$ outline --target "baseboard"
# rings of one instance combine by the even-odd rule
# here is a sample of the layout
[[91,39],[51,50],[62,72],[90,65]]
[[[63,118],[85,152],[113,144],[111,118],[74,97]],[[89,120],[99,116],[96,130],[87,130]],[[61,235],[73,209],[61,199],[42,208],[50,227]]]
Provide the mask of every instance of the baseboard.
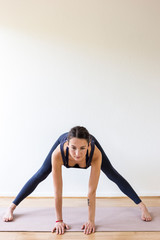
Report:
[[[117,196],[107,197],[104,196],[100,197],[96,197],[96,199],[124,199],[124,198],[128,199],[128,197],[124,196]],[[41,199],[54,199],[54,196],[50,197],[52,196],[28,196],[27,199],[38,199],[36,198]],[[86,196],[87,197],[83,196],[74,196],[76,197],[70,196],[63,196],[64,199],[85,199],[88,197]],[[140,196],[140,198],[160,198],[160,196]],[[0,196],[0,198],[15,198],[15,196]]]

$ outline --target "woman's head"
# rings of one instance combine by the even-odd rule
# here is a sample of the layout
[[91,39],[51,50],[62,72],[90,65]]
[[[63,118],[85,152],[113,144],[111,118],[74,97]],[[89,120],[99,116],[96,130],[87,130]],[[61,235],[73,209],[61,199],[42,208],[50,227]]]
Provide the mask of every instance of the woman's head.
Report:
[[71,156],[75,159],[78,160],[82,160],[85,156],[87,152],[88,146],[89,148],[90,139],[90,135],[87,129],[81,126],[77,126],[75,127],[74,127],[69,131],[67,139],[68,139],[68,144],[70,151]]
[[79,126],[78,126],[71,128],[71,129],[68,134],[68,141],[69,143],[70,139],[75,138],[83,139],[87,141],[87,142],[89,146],[90,139],[90,135],[88,131],[85,127]]

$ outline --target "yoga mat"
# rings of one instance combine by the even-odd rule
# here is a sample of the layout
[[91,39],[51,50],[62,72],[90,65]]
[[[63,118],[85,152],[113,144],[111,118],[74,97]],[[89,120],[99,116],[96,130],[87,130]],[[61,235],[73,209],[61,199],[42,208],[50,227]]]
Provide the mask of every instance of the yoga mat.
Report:
[[[96,210],[95,225],[96,223],[96,231],[160,231],[160,207],[150,207],[148,208],[152,216],[153,220],[149,222],[142,221],[140,217],[140,209],[137,207],[97,207]],[[0,231],[38,231],[49,232],[53,229],[55,222],[55,208],[41,208],[17,208],[14,213],[14,221],[10,222],[3,222],[2,217],[6,209],[0,209],[0,217],[1,215],[0,224]],[[63,216],[64,222],[68,224],[70,229],[66,231],[82,231],[81,226],[87,221],[88,217],[88,211],[87,207],[63,207]]]

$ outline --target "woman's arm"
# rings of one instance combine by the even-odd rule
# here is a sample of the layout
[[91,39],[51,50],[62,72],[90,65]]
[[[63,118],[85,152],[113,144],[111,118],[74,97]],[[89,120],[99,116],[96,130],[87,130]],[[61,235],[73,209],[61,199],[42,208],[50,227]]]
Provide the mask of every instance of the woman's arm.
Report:
[[94,153],[94,157],[92,160],[90,177],[89,179],[88,196],[87,200],[88,206],[88,221],[85,226],[84,224],[82,228],[83,230],[84,228],[84,232],[88,234],[95,231],[95,215],[96,197],[96,191],[99,179],[101,167],[102,159],[102,155],[98,148],[95,154]]
[[63,186],[62,179],[62,166],[59,158],[59,154],[57,153],[53,153],[52,156],[52,170],[53,182],[54,188],[55,204],[56,216],[56,220],[60,220],[64,219],[62,217],[62,184]]
[[56,231],[57,234],[64,234],[64,230],[65,228],[69,229],[69,226],[63,222],[62,211],[62,175],[62,164],[63,164],[60,153],[56,151],[52,153],[52,171],[53,181],[55,197],[55,202],[56,220],[59,222],[56,222],[54,227],[52,231],[52,232]]
[[91,167],[91,171],[89,180],[88,195],[87,204],[88,202],[88,220],[90,221],[94,221],[95,219],[95,205],[96,191],[98,184],[100,174],[102,159],[101,153],[99,153],[93,160]]

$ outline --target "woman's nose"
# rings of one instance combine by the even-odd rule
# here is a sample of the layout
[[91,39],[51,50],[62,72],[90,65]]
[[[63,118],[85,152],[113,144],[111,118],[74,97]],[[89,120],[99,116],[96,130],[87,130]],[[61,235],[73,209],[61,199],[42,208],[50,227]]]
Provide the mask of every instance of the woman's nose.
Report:
[[80,155],[79,154],[79,150],[76,150],[76,156]]

